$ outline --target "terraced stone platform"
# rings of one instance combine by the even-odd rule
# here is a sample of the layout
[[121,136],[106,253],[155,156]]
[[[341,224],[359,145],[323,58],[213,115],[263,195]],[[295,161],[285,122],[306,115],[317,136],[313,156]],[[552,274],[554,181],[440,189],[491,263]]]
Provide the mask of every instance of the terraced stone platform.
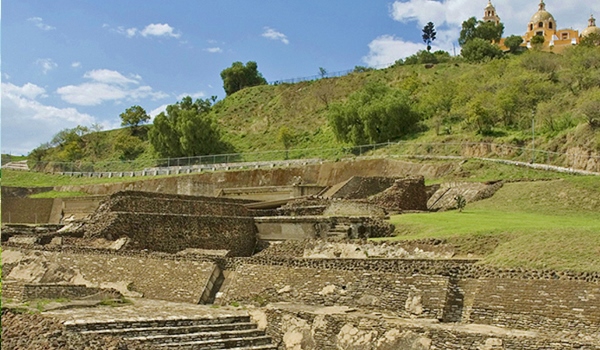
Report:
[[250,317],[246,312],[232,308],[213,308],[198,305],[171,303],[162,301],[135,299],[132,305],[116,308],[76,309],[46,312],[45,315],[63,320],[65,328],[69,331],[79,333],[83,335],[97,335],[117,337],[140,342],[157,347],[168,349],[218,349],[263,350],[277,349],[268,335],[255,324],[251,322]]

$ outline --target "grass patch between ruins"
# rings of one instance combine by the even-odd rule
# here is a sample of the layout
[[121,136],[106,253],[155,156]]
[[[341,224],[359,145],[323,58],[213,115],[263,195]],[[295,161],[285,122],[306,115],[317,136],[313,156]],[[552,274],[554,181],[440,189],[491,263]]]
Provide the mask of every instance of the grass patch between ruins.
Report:
[[391,222],[396,226],[397,240],[409,240],[427,238],[441,238],[456,246],[458,257],[483,257],[483,263],[505,267],[525,267],[539,269],[549,268],[561,270],[600,271],[600,197],[600,179],[596,177],[573,177],[565,180],[511,183],[507,184],[491,198],[483,201],[468,204],[465,212],[452,211],[436,213],[396,215],[391,218]]

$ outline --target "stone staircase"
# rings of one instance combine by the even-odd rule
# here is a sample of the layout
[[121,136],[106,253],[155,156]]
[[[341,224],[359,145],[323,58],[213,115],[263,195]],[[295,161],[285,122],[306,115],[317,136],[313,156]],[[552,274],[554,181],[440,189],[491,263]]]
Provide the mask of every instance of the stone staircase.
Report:
[[338,240],[348,239],[350,236],[351,231],[351,227],[350,225],[342,224],[337,224],[332,227],[328,230],[327,238],[334,239],[340,239]]
[[184,349],[195,350],[212,349],[255,350],[276,350],[277,346],[272,344],[272,340],[263,330],[259,330],[256,324],[250,322],[250,316],[227,316],[223,317],[195,319],[161,320],[136,320],[86,323],[66,322],[65,326],[67,330],[84,334],[91,334],[113,336],[142,342],[167,349]]
[[16,170],[25,171],[29,171],[29,168],[27,164],[27,160],[23,160],[23,161],[10,162],[3,165],[2,168],[5,169]]

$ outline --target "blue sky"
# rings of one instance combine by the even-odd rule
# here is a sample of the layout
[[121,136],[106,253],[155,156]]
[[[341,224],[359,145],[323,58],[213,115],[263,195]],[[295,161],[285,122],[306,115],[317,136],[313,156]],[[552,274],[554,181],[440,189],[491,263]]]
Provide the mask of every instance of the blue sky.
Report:
[[[430,20],[436,24],[438,35],[433,48],[452,52],[462,21],[472,16],[481,16],[488,0],[372,0],[368,1],[350,0],[305,0],[301,1],[253,0],[237,1],[165,0],[3,0],[1,5],[2,93],[2,153],[26,154],[64,128],[97,123],[107,130],[120,126],[119,114],[132,105],[140,105],[153,116],[185,95],[196,97],[224,96],[220,72],[236,61],[257,61],[260,73],[269,81],[317,75],[321,66],[331,72],[351,69],[357,65],[377,67],[384,66],[424,48],[421,38],[421,28]],[[600,2],[587,0],[546,0],[547,8],[555,17],[560,28],[568,27],[583,30],[591,12],[600,15]],[[537,10],[538,0],[507,0],[493,2],[507,28],[504,34],[523,34],[530,16]]]

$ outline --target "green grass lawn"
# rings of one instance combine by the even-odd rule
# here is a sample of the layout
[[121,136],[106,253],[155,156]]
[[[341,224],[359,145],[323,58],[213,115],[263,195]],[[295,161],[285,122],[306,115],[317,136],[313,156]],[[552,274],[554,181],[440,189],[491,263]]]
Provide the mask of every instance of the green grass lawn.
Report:
[[[85,185],[111,183],[128,182],[144,180],[164,177],[168,177],[168,175],[164,175],[149,177],[130,177],[118,178],[120,177],[106,178],[72,177],[64,175],[50,174],[47,173],[19,171],[4,169],[2,172],[2,186],[21,187],[49,187],[69,185]],[[171,176],[184,176],[185,174]]]
[[391,239],[406,240],[428,238],[443,238],[457,247],[457,257],[482,257],[482,263],[496,266],[585,271],[600,271],[600,177],[570,177],[563,180],[530,182],[508,183],[491,198],[483,201],[468,204],[464,212],[453,211],[434,213],[395,215],[390,220],[396,227],[397,236]]

